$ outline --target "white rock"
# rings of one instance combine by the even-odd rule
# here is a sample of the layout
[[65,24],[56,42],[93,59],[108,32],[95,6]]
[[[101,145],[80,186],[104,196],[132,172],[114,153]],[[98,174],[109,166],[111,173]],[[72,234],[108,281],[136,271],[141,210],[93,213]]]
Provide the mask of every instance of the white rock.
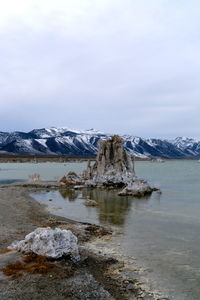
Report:
[[69,230],[62,230],[59,228],[52,229],[49,227],[45,228],[38,228],[34,231],[25,236],[25,240],[17,241],[13,242],[9,247],[11,249],[15,249],[22,252],[27,253],[32,253],[53,258],[59,258],[65,255],[70,255],[73,260],[79,260],[79,256],[77,242],[77,237]]
[[127,195],[140,196],[144,196],[145,194],[149,194],[155,189],[150,187],[148,183],[146,181],[138,179],[137,179],[131,183],[128,184],[122,191],[117,194],[121,196]]

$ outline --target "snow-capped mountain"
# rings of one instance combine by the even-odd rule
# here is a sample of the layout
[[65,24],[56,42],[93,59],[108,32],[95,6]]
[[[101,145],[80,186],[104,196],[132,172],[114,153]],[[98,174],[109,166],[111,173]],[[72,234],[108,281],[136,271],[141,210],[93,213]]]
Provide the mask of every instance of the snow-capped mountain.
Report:
[[[30,154],[39,155],[67,155],[77,157],[91,157],[96,155],[98,147],[98,143],[100,139],[108,138],[111,134],[106,134],[93,129],[87,130],[77,130],[66,128],[60,128],[52,127],[50,128],[35,129],[27,133],[23,132],[0,132],[0,153]],[[123,135],[125,148],[132,154],[137,157],[144,158],[148,157],[157,158],[200,158],[200,140],[190,138],[180,137],[172,140],[154,139],[144,139],[139,137]]]
[[57,128],[53,127],[51,128],[35,129],[27,133],[20,132],[16,132],[8,133],[0,132],[0,152],[4,152],[22,154],[49,155],[65,155],[81,157],[86,157],[93,156],[97,153],[98,142],[100,138],[106,138],[106,135],[98,131],[93,130],[93,129],[82,131],[75,130],[66,128]]
[[177,137],[176,139],[169,141],[179,149],[183,151],[187,154],[186,155],[196,156],[197,154],[197,157],[200,152],[200,140],[191,138],[183,137]]

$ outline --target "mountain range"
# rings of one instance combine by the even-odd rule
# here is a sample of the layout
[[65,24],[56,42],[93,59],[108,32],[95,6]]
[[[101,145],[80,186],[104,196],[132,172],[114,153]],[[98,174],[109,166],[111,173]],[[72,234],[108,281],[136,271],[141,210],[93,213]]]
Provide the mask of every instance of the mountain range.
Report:
[[[50,128],[35,129],[29,132],[0,132],[0,153],[14,154],[47,155],[65,155],[75,157],[94,157],[97,152],[99,140],[109,138],[112,134],[106,134],[92,129],[83,131],[66,128],[60,128],[52,127]],[[174,139],[160,139],[150,138],[146,139],[134,136],[125,135],[121,137],[124,139],[124,146],[133,156],[140,158],[169,158],[173,159],[200,158],[200,140],[183,137],[178,137]]]

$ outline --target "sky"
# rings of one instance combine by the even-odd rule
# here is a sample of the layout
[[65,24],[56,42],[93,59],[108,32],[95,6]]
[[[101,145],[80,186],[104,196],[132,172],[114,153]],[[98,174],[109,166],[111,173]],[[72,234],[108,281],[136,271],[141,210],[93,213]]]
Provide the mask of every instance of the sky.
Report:
[[173,138],[179,136],[200,137],[200,0],[59,0],[0,0],[0,131],[29,131],[33,129],[53,126],[86,129],[94,128],[107,133],[129,134],[144,137]]

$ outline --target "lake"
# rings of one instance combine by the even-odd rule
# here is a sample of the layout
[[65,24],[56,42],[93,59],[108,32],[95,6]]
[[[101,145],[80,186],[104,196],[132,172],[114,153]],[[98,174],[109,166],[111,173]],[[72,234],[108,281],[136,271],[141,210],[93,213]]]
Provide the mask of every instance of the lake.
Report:
[[42,180],[51,181],[56,181],[62,177],[65,173],[70,171],[72,170],[76,172],[81,172],[86,168],[87,164],[86,162],[72,162],[64,163],[50,162],[46,162],[44,163],[0,163],[0,184],[3,183],[9,183],[17,181],[25,181],[29,180],[29,176],[36,173],[36,174],[40,174]]
[[[124,233],[117,237],[118,250],[127,255],[136,257],[141,266],[149,270],[149,276],[158,283],[160,289],[166,290],[170,299],[179,300],[200,300],[200,242],[199,238],[200,232],[200,198],[199,194],[200,182],[200,163],[196,161],[177,161],[155,162],[135,162],[136,176],[146,179],[155,186],[160,188],[162,193],[154,192],[151,196],[142,198],[126,197],[119,197],[114,190],[107,191],[98,189],[81,191],[54,191],[39,193],[33,196],[40,202],[48,205],[50,210],[55,214],[81,221],[93,222],[98,224],[109,225],[119,228]],[[7,164],[0,164],[0,180],[27,180],[29,174],[39,173],[44,180],[54,180],[63,176],[66,171],[73,170],[78,172],[85,168],[86,163],[54,163],[32,164]],[[98,207],[85,207],[82,202],[88,197],[98,202]]]

